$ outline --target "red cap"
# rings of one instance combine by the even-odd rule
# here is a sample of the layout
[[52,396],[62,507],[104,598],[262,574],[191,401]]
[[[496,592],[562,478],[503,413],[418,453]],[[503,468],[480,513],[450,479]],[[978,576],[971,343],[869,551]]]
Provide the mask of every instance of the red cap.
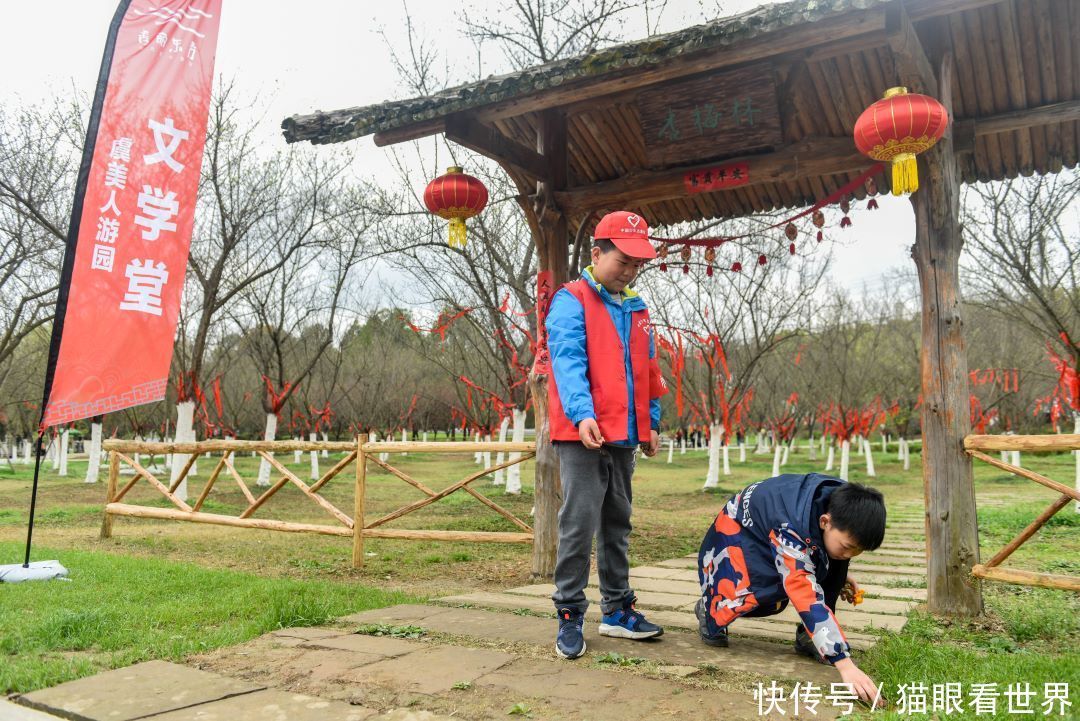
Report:
[[625,211],[617,211],[605,215],[596,226],[593,237],[597,239],[610,239],[616,247],[625,254],[631,257],[645,259],[654,259],[657,254],[655,249],[649,241],[649,228],[645,219],[638,215]]

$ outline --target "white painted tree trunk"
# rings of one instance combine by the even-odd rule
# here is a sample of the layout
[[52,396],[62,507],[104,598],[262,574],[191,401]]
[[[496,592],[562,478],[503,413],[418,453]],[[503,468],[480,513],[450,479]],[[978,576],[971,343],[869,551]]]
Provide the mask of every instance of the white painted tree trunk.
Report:
[[711,431],[710,442],[708,453],[708,464],[706,481],[704,487],[709,488],[717,487],[718,485],[720,466],[720,444],[722,432],[720,424],[710,424]]
[[[502,420],[499,427],[498,438],[499,443],[505,443],[508,429],[511,420],[509,416],[505,416]],[[495,470],[493,484],[497,486],[505,485],[505,479],[506,469]],[[505,453],[502,451],[497,452],[495,462],[496,466],[502,465],[505,459]]]
[[[483,466],[485,470],[492,468],[492,458],[490,450],[485,450],[483,453]],[[484,437],[484,442],[490,444],[492,440],[491,434],[486,434]]]
[[782,447],[781,466],[787,465],[789,457],[789,452],[791,447],[791,443],[785,443],[780,445],[779,443],[778,448]]
[[[670,464],[673,462],[674,446],[674,439],[668,439],[668,446],[667,463]],[[1080,482],[1080,474],[1078,474],[1078,482]]]
[[863,455],[864,449],[863,439],[860,435],[856,435],[853,439],[856,449],[857,455]]
[[1000,452],[1000,461],[1003,463],[1009,463],[1009,452],[1004,450]]
[[827,455],[825,471],[829,471],[833,470],[835,461],[835,444],[829,444],[827,450]]
[[904,455],[904,449],[905,439],[902,435],[898,437],[897,458],[898,461],[903,461]]
[[811,436],[809,440],[808,447],[808,461],[817,461],[817,445],[815,439]]
[[[379,454],[379,458],[383,463],[388,462],[389,458],[389,453],[384,452]],[[381,442],[388,443],[392,441],[392,436],[388,434],[388,436]]]
[[428,441],[428,435],[429,435],[427,431],[422,432],[422,442],[427,443]]
[[[257,480],[257,485],[261,487],[270,485],[271,466],[268,460],[264,458],[260,458],[260,462]],[[276,436],[277,420],[277,414],[270,412],[266,416],[263,440],[268,441],[274,440]]]
[[686,441],[685,437],[680,440],[680,455],[684,455],[686,452]]
[[[478,464],[482,463],[482,452],[478,449],[474,454],[474,462]],[[478,431],[473,439],[475,443],[480,443],[481,436]]]
[[888,435],[883,433],[882,436],[882,450],[883,454],[888,454]]
[[866,472],[868,477],[876,477],[872,453],[874,453],[869,439],[864,439],[864,452],[866,464]]
[[773,456],[772,473],[771,472],[772,477],[780,475],[780,471],[782,452],[781,444],[777,443],[774,448]]
[[[321,438],[324,443],[329,443],[328,433],[326,432],[321,432]],[[324,458],[329,458],[329,452],[327,448],[323,448],[321,455]]]
[[[408,441],[407,430],[403,428],[401,432],[401,443],[407,443]],[[407,452],[402,452],[401,455],[408,455]]]
[[1011,452],[1011,465],[1018,467],[1021,467],[1021,452],[1017,450]]
[[24,439],[22,449],[23,447],[23,463],[28,465],[31,461],[33,443],[29,440]]
[[[524,442],[525,434],[526,412],[515,407],[512,412],[512,442],[517,443]],[[521,491],[521,463],[511,466],[507,470],[505,493],[517,496]],[[510,452],[508,461],[518,460],[521,456],[521,452]]]
[[65,428],[61,434],[60,440],[58,472],[59,476],[68,476],[68,453],[70,438],[70,430]]
[[88,468],[85,483],[94,483],[98,482],[99,478],[101,458],[102,432],[102,423],[92,423],[91,428],[91,439]]
[[848,481],[850,458],[850,441],[846,439],[841,443],[841,452],[840,471],[838,477],[844,481]]
[[60,440],[59,433],[54,433],[48,445],[46,455],[48,461],[50,462],[52,470],[55,471],[59,469],[59,446]]
[[[317,480],[320,478],[319,455],[318,451],[310,451],[310,480]],[[318,434],[312,430],[309,435],[309,440],[312,442],[317,442],[318,438]]]
[[903,468],[905,471],[910,470],[910,443],[905,439],[903,442]]
[[[177,404],[177,420],[174,431],[175,443],[194,442],[194,413],[195,405],[193,401],[185,401]],[[175,453],[171,455],[170,476],[170,485],[177,480],[190,455]],[[187,500],[187,478],[185,478],[177,488],[174,495],[183,500]]]
[[739,452],[739,463],[746,463],[746,449],[745,440],[739,442],[738,448]]
[[[302,461],[302,450],[294,450],[294,459],[293,461],[294,465],[299,465]],[[302,435],[297,435],[293,437],[295,441],[302,441]]]
[[13,467],[18,459],[18,444],[17,439],[14,438],[8,433],[6,443],[9,462]]
[[821,454],[825,454],[826,450],[827,436],[823,433],[820,440],[820,450]]
[[729,459],[729,454],[730,446],[725,442],[722,446],[722,456],[723,474],[726,476],[731,475],[731,471]]

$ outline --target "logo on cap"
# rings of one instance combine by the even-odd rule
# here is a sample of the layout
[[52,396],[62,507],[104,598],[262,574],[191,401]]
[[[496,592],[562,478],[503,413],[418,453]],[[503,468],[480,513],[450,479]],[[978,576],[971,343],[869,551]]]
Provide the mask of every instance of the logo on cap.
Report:
[[625,217],[628,223],[632,226],[636,228],[640,222],[641,218],[634,214],[630,214]]

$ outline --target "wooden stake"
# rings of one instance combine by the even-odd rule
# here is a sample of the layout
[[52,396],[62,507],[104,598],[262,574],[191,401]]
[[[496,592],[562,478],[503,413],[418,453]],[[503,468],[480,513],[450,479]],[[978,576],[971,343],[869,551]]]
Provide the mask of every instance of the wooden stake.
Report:
[[[106,499],[106,505],[113,503],[116,496],[120,467],[119,466],[120,462],[118,456],[115,452],[109,452],[109,469],[107,482]],[[106,511],[103,515],[100,537],[104,539],[112,537],[113,524],[112,517]]]
[[356,459],[354,501],[352,567],[361,568],[364,564],[365,508],[367,454],[364,449],[367,442],[367,434],[359,434],[356,439]]

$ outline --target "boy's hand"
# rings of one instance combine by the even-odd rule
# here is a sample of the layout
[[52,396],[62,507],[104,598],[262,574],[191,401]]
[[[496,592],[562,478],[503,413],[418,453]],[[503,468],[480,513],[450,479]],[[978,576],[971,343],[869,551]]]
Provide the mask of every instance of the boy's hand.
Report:
[[858,585],[853,577],[848,576],[845,584],[841,591],[841,598],[849,603],[853,605],[858,605],[862,603],[863,599],[863,591]]
[[600,449],[604,441],[597,423],[594,418],[588,418],[583,420],[578,424],[579,436],[581,441],[587,449]]
[[880,708],[885,707],[885,701],[871,678],[864,672],[858,668],[850,658],[845,658],[835,664],[835,668],[839,671],[843,682],[850,685],[859,698],[871,706],[875,705]]
[[639,444],[645,456],[652,457],[657,454],[659,447],[659,435],[657,430],[650,430],[650,437],[648,442],[643,442]]

